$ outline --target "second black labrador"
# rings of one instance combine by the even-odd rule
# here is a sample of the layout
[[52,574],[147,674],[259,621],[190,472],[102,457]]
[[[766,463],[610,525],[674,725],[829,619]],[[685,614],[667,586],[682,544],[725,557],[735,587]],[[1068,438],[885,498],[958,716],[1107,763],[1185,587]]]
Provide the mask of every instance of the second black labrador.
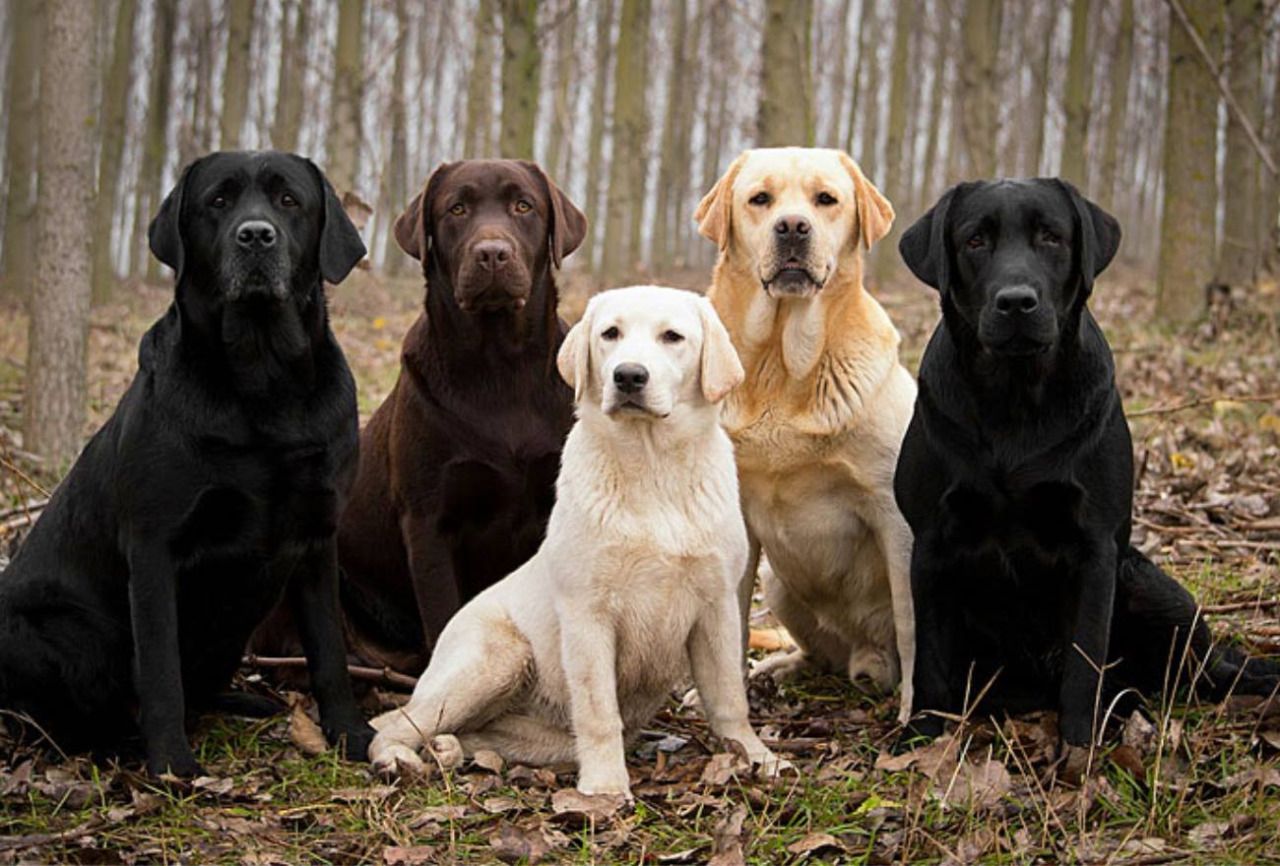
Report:
[[281,153],[216,153],[189,165],[150,226],[150,248],[177,276],[175,302],[142,339],[137,375],[112,416],[87,445],[0,581],[0,707],[27,715],[62,744],[109,748],[140,730],[150,772],[192,775],[201,772],[184,727],[228,686],[250,634],[283,596],[291,603],[300,630],[325,732],[332,742],[344,737],[347,757],[364,760],[373,733],[354,705],[338,613],[335,531],[357,463],[357,416],[354,381],[329,326],[323,281],[339,282],[364,255],[365,247],[320,171],[306,159]]
[[939,713],[958,714],[991,682],[980,710],[1058,709],[1061,739],[1069,746],[1088,745],[1109,703],[1125,689],[1157,694],[1180,670],[1204,695],[1221,696],[1230,691],[1268,695],[1280,683],[1275,666],[1211,644],[1209,633],[1190,594],[1131,545],[1132,448],[1107,341],[1086,305],[1096,277],[1114,257],[1122,235],[1117,221],[1062,180],[972,182],[955,187],[903,235],[899,251],[915,275],[940,292],[943,317],[922,359],[916,408],[900,455],[895,482],[897,502],[913,531],[912,584],[918,639],[913,732],[935,736],[943,727]]

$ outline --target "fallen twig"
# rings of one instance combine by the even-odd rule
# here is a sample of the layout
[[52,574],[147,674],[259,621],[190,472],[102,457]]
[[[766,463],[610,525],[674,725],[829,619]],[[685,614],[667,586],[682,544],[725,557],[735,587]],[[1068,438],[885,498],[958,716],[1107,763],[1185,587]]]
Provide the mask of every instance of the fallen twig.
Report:
[[96,817],[67,830],[50,833],[38,833],[15,836],[8,836],[0,837],[0,851],[14,850],[68,841],[88,835],[105,824],[106,820],[100,817]]
[[1223,603],[1214,605],[1202,605],[1203,612],[1216,614],[1255,609],[1263,609],[1280,606],[1280,599],[1273,598],[1271,599],[1256,599],[1247,601]]
[[1127,418],[1133,418],[1170,413],[1222,401],[1244,403],[1262,403],[1280,401],[1280,393],[1271,393],[1254,395],[1229,395],[1223,394],[1199,397],[1178,403],[1164,406],[1159,406],[1126,412]]
[[[388,667],[377,668],[355,665],[348,665],[348,671],[353,678],[380,683],[384,685],[396,686],[412,690],[417,685],[417,678],[396,672]],[[307,668],[307,660],[302,657],[265,657],[249,654],[242,658],[242,664],[251,667],[272,669]]]

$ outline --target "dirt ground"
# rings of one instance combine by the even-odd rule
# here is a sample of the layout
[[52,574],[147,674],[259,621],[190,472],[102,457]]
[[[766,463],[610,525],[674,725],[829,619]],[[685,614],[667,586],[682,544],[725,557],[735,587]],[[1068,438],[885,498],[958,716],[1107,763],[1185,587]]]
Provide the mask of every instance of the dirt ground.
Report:
[[[1234,698],[1221,705],[1154,703],[1150,718],[1116,719],[1086,781],[1072,786],[1055,778],[1053,714],[966,724],[955,734],[916,752],[894,757],[883,750],[894,736],[894,700],[864,693],[837,678],[815,677],[795,685],[752,689],[753,723],[800,767],[798,775],[770,784],[751,779],[737,757],[711,738],[697,713],[670,703],[629,757],[637,806],[620,812],[575,796],[571,768],[508,767],[489,755],[455,772],[389,786],[320,748],[305,697],[290,712],[271,720],[204,719],[193,738],[209,776],[190,783],[160,783],[142,777],[137,761],[60,756],[49,746],[0,736],[0,862],[380,862],[385,864],[525,862],[614,863],[1132,863],[1280,863],[1280,703]],[[1280,296],[1274,283],[1215,311],[1207,324],[1179,334],[1151,327],[1153,289],[1144,273],[1117,268],[1099,280],[1092,305],[1112,342],[1136,451],[1135,543],[1194,589],[1211,615],[1214,632],[1259,654],[1280,654]],[[361,272],[330,294],[334,325],[360,385],[360,411],[366,417],[386,395],[398,374],[399,342],[421,306],[420,284]],[[16,545],[60,475],[22,452],[20,430],[26,320],[0,310],[0,554]],[[137,339],[170,301],[168,287],[121,286],[117,302],[95,311],[91,336],[89,433],[103,421],[135,372]],[[874,290],[903,333],[902,357],[913,371],[937,316],[936,295],[906,278]],[[577,318],[589,285],[570,273],[565,282],[565,317]],[[364,700],[371,711],[398,699],[388,691],[368,687]],[[671,277],[676,284],[697,288],[706,274],[692,272]],[[245,687],[264,689],[259,671],[243,671]]]

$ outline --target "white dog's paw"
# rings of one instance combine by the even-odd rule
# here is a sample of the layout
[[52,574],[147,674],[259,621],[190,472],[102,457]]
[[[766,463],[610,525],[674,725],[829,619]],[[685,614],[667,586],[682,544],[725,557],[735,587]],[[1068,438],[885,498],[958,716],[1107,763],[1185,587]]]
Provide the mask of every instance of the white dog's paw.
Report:
[[892,653],[876,648],[858,648],[851,653],[847,668],[848,677],[852,682],[861,679],[870,680],[878,690],[884,693],[890,693],[899,682],[899,669],[896,659]]
[[702,700],[698,689],[694,686],[684,693],[680,703],[680,708],[682,711],[689,710],[701,710],[702,706]]
[[800,650],[773,653],[756,663],[750,673],[751,678],[767,674],[776,682],[783,682],[793,679],[810,667],[810,662],[806,654]]
[[374,738],[369,750],[369,756],[375,771],[385,778],[392,779],[405,776],[421,775],[426,772],[426,767],[416,750],[401,743],[391,742],[379,742],[383,739],[379,736]]
[[634,803],[634,798],[630,789],[630,780],[624,766],[621,770],[594,770],[585,768],[580,770],[577,789],[582,794],[591,796],[598,795],[615,796],[622,797],[627,804]]
[[465,757],[463,748],[458,738],[450,734],[441,734],[432,738],[429,747],[432,755],[442,769],[447,770],[454,769],[462,763]]
[[751,756],[752,763],[757,769],[757,773],[761,778],[772,779],[795,770],[794,766],[790,761],[780,757],[766,748],[763,753]]

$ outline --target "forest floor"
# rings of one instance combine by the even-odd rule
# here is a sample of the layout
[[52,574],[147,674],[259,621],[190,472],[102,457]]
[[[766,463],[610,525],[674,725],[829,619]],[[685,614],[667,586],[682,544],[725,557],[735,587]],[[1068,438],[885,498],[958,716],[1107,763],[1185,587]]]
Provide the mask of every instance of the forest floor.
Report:
[[[159,783],[141,776],[137,761],[62,758],[51,748],[0,735],[0,862],[378,862],[386,864],[525,862],[712,864],[840,863],[1280,863],[1280,704],[1236,697],[1220,705],[1155,703],[1151,718],[1115,719],[1083,785],[1054,780],[1052,714],[966,724],[957,734],[900,757],[885,751],[895,735],[895,701],[863,693],[837,677],[817,677],[781,688],[752,688],[753,723],[800,771],[772,784],[750,779],[734,754],[710,737],[700,716],[671,702],[629,756],[636,808],[618,811],[574,796],[572,769],[504,766],[491,755],[448,774],[392,785],[319,749],[305,698],[289,713],[269,720],[203,719],[193,735],[199,758],[212,775],[187,783]],[[1117,269],[1098,283],[1093,305],[1117,353],[1119,382],[1133,429],[1137,471],[1135,543],[1192,588],[1211,614],[1215,633],[1260,654],[1280,654],[1280,296],[1272,284],[1193,331],[1175,334],[1150,327],[1153,297],[1148,279]],[[398,372],[398,343],[420,307],[419,284],[360,273],[331,294],[334,324],[360,384],[360,411],[366,416],[388,392]],[[0,555],[12,549],[58,479],[56,471],[31,461],[18,447],[26,324],[21,315],[0,312]],[[91,429],[103,422],[134,373],[139,335],[169,302],[169,289],[129,285],[117,303],[95,311],[91,336]],[[903,332],[903,358],[913,370],[937,315],[934,293],[905,280],[876,291]],[[398,698],[372,688],[364,696],[371,711]],[[580,310],[583,290],[566,292],[566,314]],[[241,678],[262,689],[257,672],[243,671]]]

